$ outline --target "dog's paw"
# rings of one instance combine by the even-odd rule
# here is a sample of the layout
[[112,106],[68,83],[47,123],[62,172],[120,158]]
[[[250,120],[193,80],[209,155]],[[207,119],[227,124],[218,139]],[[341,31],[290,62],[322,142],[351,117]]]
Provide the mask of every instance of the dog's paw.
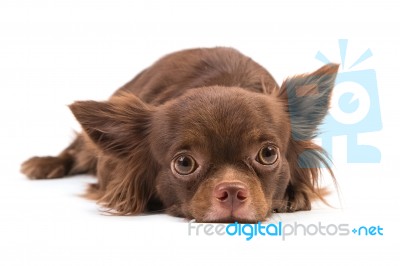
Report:
[[286,195],[285,199],[281,201],[278,207],[274,208],[274,211],[277,212],[282,213],[300,211],[307,211],[311,210],[311,202],[307,194],[303,192],[293,191],[291,191],[290,195]]
[[288,204],[288,208],[287,212],[302,211],[307,211],[311,210],[311,203],[306,193],[302,192],[294,192],[291,198],[289,198]]
[[59,178],[65,176],[68,172],[68,163],[64,158],[54,157],[49,156],[47,157],[33,157],[26,161],[21,165],[21,172],[31,179],[48,179]]

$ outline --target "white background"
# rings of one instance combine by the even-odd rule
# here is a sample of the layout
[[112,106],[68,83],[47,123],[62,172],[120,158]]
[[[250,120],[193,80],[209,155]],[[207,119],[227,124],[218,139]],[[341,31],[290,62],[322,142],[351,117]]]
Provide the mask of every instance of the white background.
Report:
[[[212,265],[287,264],[322,265],[399,265],[399,187],[398,160],[399,100],[399,7],[396,1],[215,1],[105,1],[99,0],[33,1],[1,0],[0,8],[0,265]],[[319,50],[336,62],[340,62],[337,39],[349,39],[348,61],[353,62],[369,47],[375,55],[356,69],[376,69],[383,124],[383,131],[359,135],[362,142],[379,147],[383,156],[380,164],[346,164],[346,137],[337,137],[334,143],[335,170],[341,191],[341,202],[334,193],[329,200],[336,207],[316,206],[313,211],[272,216],[271,222],[332,223],[347,223],[353,226],[380,226],[384,228],[384,236],[293,237],[285,241],[269,237],[258,237],[246,242],[243,237],[224,237],[188,236],[187,221],[165,215],[110,217],[101,215],[96,204],[79,197],[87,183],[95,181],[92,177],[85,176],[49,181],[28,181],[19,171],[20,162],[33,155],[55,155],[73,139],[73,130],[80,130],[66,105],[76,100],[92,99],[103,100],[144,68],[166,53],[185,48],[212,46],[232,46],[250,56],[268,69],[280,84],[286,76],[312,71],[322,65],[314,57]]]

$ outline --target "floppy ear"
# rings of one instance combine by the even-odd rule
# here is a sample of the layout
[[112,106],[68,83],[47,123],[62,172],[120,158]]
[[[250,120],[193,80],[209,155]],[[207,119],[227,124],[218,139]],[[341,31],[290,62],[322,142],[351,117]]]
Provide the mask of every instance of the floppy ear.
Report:
[[283,84],[281,88],[281,96],[287,100],[289,114],[291,123],[292,133],[292,137],[296,140],[309,140],[315,137],[317,133],[317,129],[326,115],[329,107],[330,100],[336,77],[339,65],[335,64],[327,64],[313,73],[295,76],[287,79]]
[[146,138],[149,133],[151,124],[152,108],[135,96],[131,94],[120,94],[122,95],[112,97],[109,101],[102,102],[90,101],[79,101],[74,103],[69,106],[72,112],[81,125],[83,129],[94,143],[106,154],[113,155],[117,157],[124,158],[134,150]]

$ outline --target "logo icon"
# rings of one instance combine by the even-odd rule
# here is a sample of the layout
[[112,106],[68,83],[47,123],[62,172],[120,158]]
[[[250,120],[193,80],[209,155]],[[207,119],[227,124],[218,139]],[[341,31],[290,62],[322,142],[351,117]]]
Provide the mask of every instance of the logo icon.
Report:
[[[377,147],[358,143],[358,133],[376,132],[382,129],[382,125],[377,82],[376,71],[372,69],[352,70],[357,66],[372,56],[372,51],[368,49],[353,63],[348,66],[346,60],[348,39],[340,39],[339,44],[341,63],[341,68],[337,76],[334,90],[331,102],[331,108],[320,129],[321,134],[319,136],[322,141],[322,145],[331,159],[332,157],[332,146],[333,136],[347,136],[347,163],[378,163],[382,160],[380,151]],[[322,53],[319,50],[314,58],[324,63],[330,63],[330,60]]]

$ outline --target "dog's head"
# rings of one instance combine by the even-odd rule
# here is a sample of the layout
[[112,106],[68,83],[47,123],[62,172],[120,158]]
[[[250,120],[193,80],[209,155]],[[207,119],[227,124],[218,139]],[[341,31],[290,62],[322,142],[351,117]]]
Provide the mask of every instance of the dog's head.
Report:
[[203,222],[253,222],[264,220],[273,210],[286,211],[309,209],[311,199],[321,196],[318,189],[318,167],[325,161],[320,147],[312,143],[319,126],[326,114],[338,67],[334,64],[325,66],[313,73],[288,78],[281,87],[271,92],[250,92],[241,88],[213,86],[188,90],[185,94],[158,106],[151,106],[130,93],[112,97],[108,102],[78,102],[71,105],[71,109],[83,127],[86,133],[102,152],[114,160],[116,165],[114,180],[107,184],[101,203],[121,213],[133,213],[144,212],[150,199],[159,198],[169,213]]

